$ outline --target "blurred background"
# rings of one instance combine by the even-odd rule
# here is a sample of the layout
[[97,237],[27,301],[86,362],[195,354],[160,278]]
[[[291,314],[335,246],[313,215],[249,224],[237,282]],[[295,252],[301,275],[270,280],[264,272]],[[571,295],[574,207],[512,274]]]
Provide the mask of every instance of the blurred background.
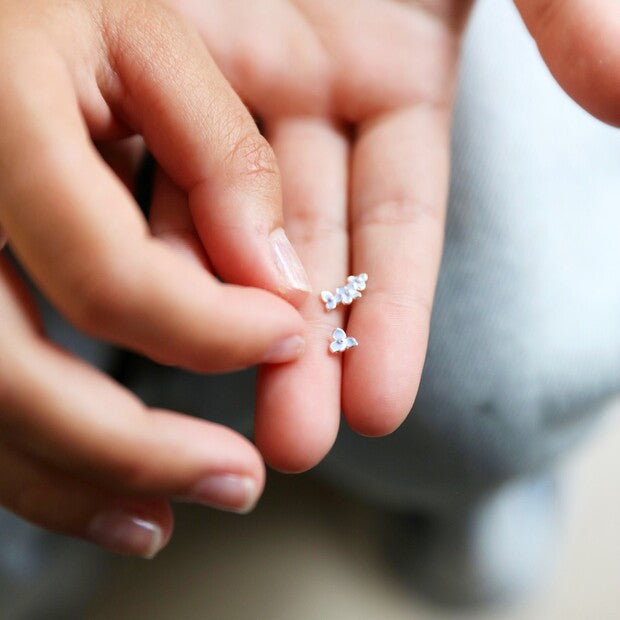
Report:
[[189,506],[177,510],[177,531],[168,549],[153,561],[114,558],[100,579],[98,587],[90,599],[86,616],[90,620],[180,619],[273,620],[337,620],[415,619],[616,620],[620,615],[620,401],[613,404],[591,439],[558,467],[564,515],[555,569],[530,597],[508,608],[447,612],[411,595],[386,563],[375,512],[321,486],[306,476],[283,476],[270,473],[266,493],[255,512],[248,516],[229,515]]
[[620,618],[620,422],[620,401],[612,404],[591,439],[556,468],[564,512],[554,566],[537,590],[521,601],[505,607],[463,610],[440,609],[411,593],[385,560],[379,516],[375,511],[317,483],[308,476],[282,476],[270,472],[265,496],[254,513],[245,517],[190,506],[176,507],[177,528],[170,546],[152,561],[107,556],[85,543],[43,535],[41,531],[10,520],[6,513],[0,513],[0,619],[5,620],[133,620],[145,618],[152,620],[378,620],[468,620],[615,620]]

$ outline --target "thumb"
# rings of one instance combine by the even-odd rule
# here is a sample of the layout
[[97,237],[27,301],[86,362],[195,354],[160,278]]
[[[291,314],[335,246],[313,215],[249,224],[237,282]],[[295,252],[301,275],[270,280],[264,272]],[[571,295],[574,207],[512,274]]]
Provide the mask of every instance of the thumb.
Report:
[[613,0],[514,0],[544,59],[557,81],[574,100],[599,119],[616,126],[620,126],[620,48],[618,44],[620,37],[620,4]]
[[[156,159],[174,183],[187,194],[194,225],[215,271],[224,281],[267,289],[280,294],[294,302],[301,301],[310,289],[308,278],[282,227],[282,204],[279,172],[272,149],[260,133],[250,114],[218,69],[196,32],[169,8],[156,3],[146,2],[139,16],[134,9],[130,19],[119,19],[117,14],[108,16],[111,25],[121,23],[126,27],[108,29],[110,56],[115,59],[114,71],[120,83],[110,95],[116,100],[116,112],[133,128],[139,130]],[[125,3],[111,3],[111,11],[127,11]]]

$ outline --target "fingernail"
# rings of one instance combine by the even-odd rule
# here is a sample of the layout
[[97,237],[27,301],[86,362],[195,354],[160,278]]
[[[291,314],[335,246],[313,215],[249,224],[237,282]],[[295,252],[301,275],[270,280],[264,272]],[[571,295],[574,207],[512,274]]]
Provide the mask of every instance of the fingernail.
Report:
[[87,532],[89,539],[96,544],[112,552],[138,556],[151,560],[163,547],[163,535],[161,527],[155,522],[132,515],[122,510],[115,510],[108,512],[102,513],[94,517],[89,526]]
[[306,272],[298,256],[282,228],[278,228],[271,233],[269,238],[273,251],[276,265],[287,288],[310,292],[312,290],[310,282]]
[[282,363],[297,360],[303,353],[305,349],[305,341],[303,337],[296,335],[287,338],[279,343],[266,354],[261,363]]
[[245,476],[232,474],[211,475],[199,482],[190,495],[191,500],[204,505],[243,514],[250,512],[258,501],[258,490],[256,482],[253,478]]

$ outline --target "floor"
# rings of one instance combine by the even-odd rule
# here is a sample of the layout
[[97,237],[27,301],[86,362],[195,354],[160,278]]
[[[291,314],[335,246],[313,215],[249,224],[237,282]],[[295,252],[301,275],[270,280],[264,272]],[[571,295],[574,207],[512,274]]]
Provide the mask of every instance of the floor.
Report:
[[264,499],[253,515],[243,517],[186,507],[177,512],[177,532],[168,549],[152,562],[116,559],[93,600],[87,620],[202,620],[206,619],[227,620],[453,620],[618,620],[620,611],[620,403],[616,403],[594,438],[560,468],[565,487],[566,521],[558,571],[539,595],[511,609],[456,613],[443,611],[407,595],[392,576],[378,551],[376,522],[371,511],[335,494],[302,477],[272,476]]

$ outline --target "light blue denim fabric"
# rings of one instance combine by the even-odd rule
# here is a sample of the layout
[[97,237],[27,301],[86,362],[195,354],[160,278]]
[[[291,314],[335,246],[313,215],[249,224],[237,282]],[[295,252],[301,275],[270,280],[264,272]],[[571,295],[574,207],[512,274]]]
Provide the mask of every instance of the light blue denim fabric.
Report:
[[[508,481],[541,472],[578,441],[585,439],[600,406],[620,389],[620,133],[590,118],[556,86],[509,1],[479,0],[468,34],[453,130],[453,169],[445,253],[436,297],[428,356],[418,399],[410,417],[394,435],[381,439],[364,439],[343,428],[336,447],[317,472],[331,482],[387,509],[445,511],[470,502]],[[229,424],[248,434],[252,428],[253,374],[220,378],[206,378],[157,367],[137,358],[124,369],[124,379],[146,402],[181,410]],[[52,535],[33,535],[33,529],[0,512],[0,605],[4,618],[45,618],[46,595],[31,588],[45,566],[52,571],[72,553],[84,565],[83,549]],[[55,319],[49,319],[51,331],[78,352],[86,346]],[[87,356],[105,366],[111,364],[110,351],[88,344]],[[31,603],[10,616],[8,602],[26,596]],[[93,552],[91,562],[98,563],[101,557]]]

